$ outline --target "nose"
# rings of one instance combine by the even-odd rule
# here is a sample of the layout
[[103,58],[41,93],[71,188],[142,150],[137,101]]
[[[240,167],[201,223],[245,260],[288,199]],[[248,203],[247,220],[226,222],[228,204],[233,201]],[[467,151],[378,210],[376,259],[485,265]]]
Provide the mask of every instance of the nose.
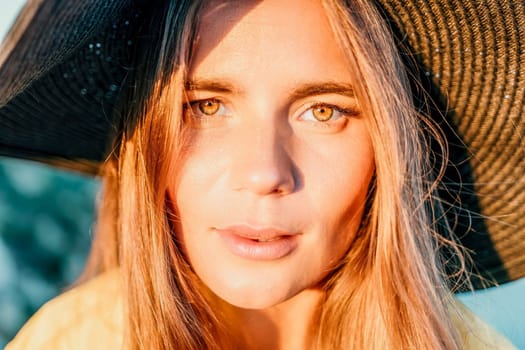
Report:
[[248,191],[258,195],[285,195],[293,192],[296,188],[297,184],[295,166],[289,150],[287,146],[287,136],[278,134],[277,129],[270,126],[260,128],[250,128],[250,131],[244,131],[239,139],[243,141],[233,145],[234,149],[230,172],[230,179],[235,190],[242,191]]

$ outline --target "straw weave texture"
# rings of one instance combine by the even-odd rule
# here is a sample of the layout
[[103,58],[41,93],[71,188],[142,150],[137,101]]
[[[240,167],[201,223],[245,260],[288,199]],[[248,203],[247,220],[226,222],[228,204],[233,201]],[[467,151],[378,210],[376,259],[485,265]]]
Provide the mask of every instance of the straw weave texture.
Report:
[[[421,75],[427,77],[428,90],[458,137],[450,150],[461,147],[465,150],[465,157],[452,155],[456,171],[460,173],[462,182],[456,189],[465,193],[457,196],[455,205],[463,208],[455,211],[466,224],[461,235],[469,248],[474,249],[473,257],[480,264],[478,272],[486,279],[496,279],[500,282],[524,277],[525,253],[525,26],[525,1],[457,0],[433,0],[429,1],[411,0],[384,0],[382,5],[420,65]],[[492,244],[496,254],[491,254],[491,249],[478,249]],[[476,195],[473,200],[468,191],[474,191]]]

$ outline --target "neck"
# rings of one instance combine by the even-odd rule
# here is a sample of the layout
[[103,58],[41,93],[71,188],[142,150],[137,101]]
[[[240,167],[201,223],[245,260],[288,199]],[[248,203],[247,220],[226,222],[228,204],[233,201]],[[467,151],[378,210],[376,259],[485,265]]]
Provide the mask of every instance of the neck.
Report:
[[319,315],[319,309],[325,294],[319,290],[306,290],[284,302],[266,309],[257,310],[240,308],[228,305],[227,309],[232,321],[231,330],[235,339],[241,339],[240,349],[278,349],[282,350],[311,349],[315,340],[316,327]]

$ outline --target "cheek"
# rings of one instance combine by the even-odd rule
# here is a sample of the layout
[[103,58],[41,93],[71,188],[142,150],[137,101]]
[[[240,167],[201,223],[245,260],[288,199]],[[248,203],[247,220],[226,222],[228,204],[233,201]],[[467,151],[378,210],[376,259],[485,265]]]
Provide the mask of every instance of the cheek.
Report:
[[375,165],[372,147],[367,136],[362,139],[354,138],[348,138],[339,143],[317,148],[317,152],[308,152],[304,155],[302,168],[305,181],[304,191],[308,198],[302,202],[309,207],[309,214],[312,219],[312,230],[319,233],[315,241],[316,250],[311,254],[317,254],[319,258],[319,264],[333,266],[337,264],[350,247],[360,226],[366,203],[368,193],[375,169]]
[[306,185],[304,189],[308,195],[315,211],[316,215],[320,218],[326,217],[328,221],[345,223],[353,215],[359,215],[362,211],[375,169],[374,155],[371,141],[367,132],[362,131],[349,134],[332,142],[318,142],[307,147],[302,157],[302,171]]
[[197,225],[202,222],[209,202],[209,192],[213,185],[213,178],[209,177],[214,175],[211,167],[206,167],[204,161],[198,161],[198,158],[195,158],[190,161],[188,161],[180,168],[176,183],[168,189],[170,196],[174,201],[173,203],[176,216],[177,234],[181,235],[181,224],[190,228]]
[[223,175],[225,149],[223,143],[212,140],[195,133],[194,135],[190,135],[189,140],[180,159],[176,170],[171,177],[171,183],[169,187],[171,198],[175,199],[178,209],[186,212],[192,207],[199,207],[199,202],[206,199],[209,192],[221,178]]
[[187,145],[182,156],[179,159],[176,170],[170,176],[170,182],[168,186],[167,192],[173,207],[174,215],[172,218],[172,222],[178,241],[182,243],[186,241],[183,233],[195,231],[199,223],[203,222],[203,211],[206,212],[206,205],[209,198],[207,194],[218,174],[213,170],[218,157],[208,151],[201,153],[202,147],[194,141]]

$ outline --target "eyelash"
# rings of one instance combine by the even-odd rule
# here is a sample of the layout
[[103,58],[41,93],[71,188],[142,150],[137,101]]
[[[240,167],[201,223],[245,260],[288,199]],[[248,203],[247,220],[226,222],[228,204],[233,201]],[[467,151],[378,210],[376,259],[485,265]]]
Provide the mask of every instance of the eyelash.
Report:
[[[190,111],[192,120],[197,120],[206,121],[216,119],[217,116],[229,116],[223,111],[227,109],[224,102],[216,98],[209,98],[205,99],[190,101],[183,106],[183,112],[186,117]],[[305,106],[296,118],[300,120],[307,113],[313,114],[315,109],[324,108],[332,109],[334,112],[339,114],[335,120],[333,116],[331,116],[326,120],[321,120],[314,116],[311,117],[311,120],[302,120],[322,127],[329,127],[335,124],[339,124],[347,118],[357,116],[359,115],[359,111],[355,108],[352,107],[348,108],[343,108],[337,105],[323,102],[319,102],[317,103],[313,103]],[[206,102],[219,103],[218,110],[212,114],[207,114],[201,110],[199,112],[195,112],[195,108],[201,103],[205,103]]]
[[[218,103],[220,104],[219,109],[220,111],[221,107],[225,109],[225,105],[224,102],[219,99],[215,98],[206,98],[208,99],[203,99],[191,101],[188,102],[183,105],[183,111],[185,114],[189,112],[193,112],[192,113],[194,117],[198,116],[198,113],[195,113],[193,111],[194,107],[198,105],[200,103],[207,102]],[[208,116],[210,117],[215,115],[217,113],[215,113],[211,115],[207,115],[203,112],[201,111],[202,116],[201,118]]]
[[304,109],[298,116],[302,116],[306,113],[309,112],[313,113],[314,110],[318,108],[327,108],[332,109],[336,112],[340,114],[340,115],[336,120],[332,120],[332,117],[331,117],[325,121],[320,120],[314,117],[313,117],[316,121],[312,120],[313,123],[320,124],[324,124],[328,125],[336,122],[340,119],[346,117],[352,117],[360,115],[356,108],[343,108],[337,105],[328,103],[318,102],[320,103],[315,103],[308,105]]

